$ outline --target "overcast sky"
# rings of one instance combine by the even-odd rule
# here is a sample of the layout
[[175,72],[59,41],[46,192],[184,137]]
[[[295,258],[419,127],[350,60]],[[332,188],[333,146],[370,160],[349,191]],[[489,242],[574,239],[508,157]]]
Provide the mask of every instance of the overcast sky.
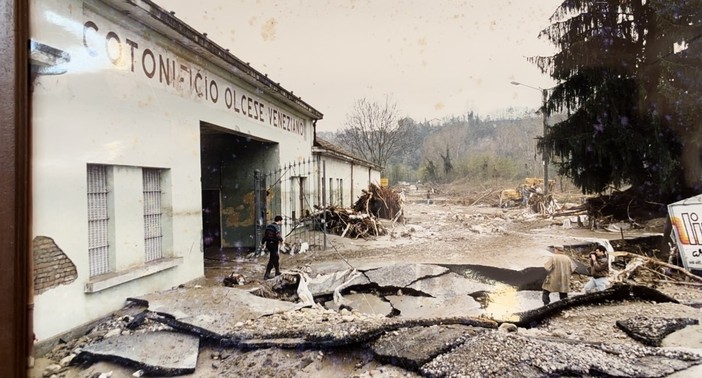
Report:
[[485,117],[505,108],[539,108],[541,100],[540,93],[526,87],[510,85],[511,80],[537,87],[550,87],[555,83],[524,59],[529,56],[553,54],[554,48],[546,40],[537,38],[539,31],[548,26],[548,20],[562,0],[406,0],[153,0],[212,40],[297,95],[325,115],[316,128],[321,131],[332,131],[341,128],[355,100],[363,98],[380,102],[388,95],[395,102],[400,116],[408,116],[418,121],[464,115],[471,110]]

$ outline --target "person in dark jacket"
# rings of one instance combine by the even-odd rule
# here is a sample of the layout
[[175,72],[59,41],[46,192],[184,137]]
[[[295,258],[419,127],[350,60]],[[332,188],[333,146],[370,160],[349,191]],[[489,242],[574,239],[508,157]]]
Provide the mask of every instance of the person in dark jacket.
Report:
[[279,246],[284,240],[281,232],[282,216],[278,215],[274,217],[274,222],[268,225],[264,231],[264,233],[261,244],[262,248],[265,248],[269,253],[269,260],[265,272],[264,279],[268,279],[273,278],[269,276],[272,269],[275,269],[275,274],[276,276],[280,275],[279,262]]
[[586,293],[601,291],[605,289],[608,284],[609,266],[609,258],[604,246],[599,245],[595,248],[594,252],[590,254],[590,271],[591,277],[589,282],[583,287]]

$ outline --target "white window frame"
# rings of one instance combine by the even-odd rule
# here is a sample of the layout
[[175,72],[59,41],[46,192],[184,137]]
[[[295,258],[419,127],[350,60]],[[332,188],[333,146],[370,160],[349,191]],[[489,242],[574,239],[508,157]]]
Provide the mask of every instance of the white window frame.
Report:
[[[88,164],[86,193],[93,193],[88,195],[88,251],[94,248],[101,248],[99,256],[94,252],[89,252],[87,268],[90,272],[84,287],[84,293],[95,293],[178,266],[183,262],[183,256],[175,256],[173,248],[173,233],[171,176],[170,168],[151,168],[135,166]],[[149,240],[155,240],[155,248],[148,247]],[[141,233],[142,241],[133,240]]]

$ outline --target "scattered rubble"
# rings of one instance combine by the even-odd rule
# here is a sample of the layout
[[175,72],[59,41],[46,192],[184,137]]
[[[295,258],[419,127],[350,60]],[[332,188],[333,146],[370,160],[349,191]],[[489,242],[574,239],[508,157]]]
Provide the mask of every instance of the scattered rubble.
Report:
[[[236,376],[320,376],[326,364],[340,376],[570,376],[665,376],[702,363],[701,348],[694,352],[668,348],[670,338],[686,332],[701,332],[698,324],[702,314],[695,305],[696,280],[664,264],[651,253],[615,252],[614,271],[621,272],[630,261],[641,258],[642,264],[626,273],[621,282],[604,292],[582,295],[578,293],[587,277],[576,274],[573,283],[574,296],[542,307],[539,302],[539,261],[532,261],[534,268],[524,268],[524,262],[509,261],[520,255],[541,256],[530,249],[514,249],[526,245],[515,226],[527,233],[537,225],[547,227],[549,239],[566,229],[564,219],[573,219],[570,227],[585,227],[587,212],[553,213],[549,220],[527,208],[465,213],[437,200],[436,204],[422,206],[422,210],[437,207],[442,211],[429,214],[433,222],[413,225],[405,238],[424,241],[415,249],[427,248],[428,253],[436,254],[439,262],[476,250],[476,262],[495,260],[499,265],[482,267],[480,274],[471,275],[478,265],[440,263],[416,264],[404,261],[405,255],[397,254],[389,265],[355,267],[344,258],[338,264],[349,268],[315,275],[311,269],[289,269],[273,280],[248,280],[243,271],[219,276],[216,287],[188,286],[129,299],[124,311],[105,320],[78,339],[61,341],[46,357],[56,362],[42,373],[74,378],[70,370],[91,371],[86,366],[98,358],[92,353],[98,346],[126,340],[137,345],[152,334],[165,333],[199,341],[198,365],[193,374],[199,377]],[[144,359],[133,364],[109,351],[107,359],[129,367],[134,374],[164,375]],[[507,309],[528,309],[510,316],[494,311],[498,290],[507,290]],[[314,254],[295,256],[305,267]],[[447,227],[465,232],[461,235],[441,233]],[[500,244],[494,253],[484,247],[496,241]],[[581,257],[583,250],[571,248],[573,258]],[[691,287],[688,299],[685,294],[675,287]],[[306,283],[306,292],[299,292],[300,281]],[[377,254],[396,253],[388,247]],[[231,287],[221,286],[225,277]],[[657,345],[640,335],[651,336]]]
[[420,370],[423,375],[434,377],[454,376],[463,377],[539,377],[562,376],[592,376],[662,377],[682,369],[702,363],[702,357],[694,353],[662,350],[648,347],[612,344],[598,344],[576,343],[554,338],[544,339],[523,336],[519,333],[488,332],[479,334],[447,353],[438,356],[422,366]]
[[[620,286],[604,292],[574,296],[536,309],[519,321],[512,323],[475,316],[424,316],[417,318],[366,313],[353,309],[325,309],[318,306],[304,306],[258,297],[245,290],[225,287],[216,288],[184,287],[131,299],[126,311],[136,315],[109,319],[90,333],[86,344],[61,358],[68,365],[87,365],[99,360],[107,360],[136,369],[146,375],[172,375],[192,373],[199,349],[198,342],[218,346],[224,350],[252,351],[267,348],[326,351],[358,345],[367,344],[379,362],[391,364],[427,376],[475,376],[477,371],[488,376],[511,376],[519,372],[519,376],[535,376],[599,374],[633,376],[662,376],[702,363],[702,355],[628,345],[595,344],[568,338],[566,334],[533,332],[528,329],[559,313],[585,305],[637,298],[673,300],[652,289]],[[438,267],[404,267],[405,277],[399,276],[385,284],[412,286],[424,280],[431,280],[453,274]],[[665,329],[659,336],[695,323],[695,319],[675,319],[661,316],[652,321]],[[620,319],[629,329],[651,329],[651,317],[632,317]],[[218,359],[216,371],[227,370],[228,362]],[[423,278],[415,281],[408,278],[414,274]],[[448,300],[460,294],[456,292],[443,299]],[[461,308],[450,304],[447,308]],[[164,327],[153,327],[160,322]]]

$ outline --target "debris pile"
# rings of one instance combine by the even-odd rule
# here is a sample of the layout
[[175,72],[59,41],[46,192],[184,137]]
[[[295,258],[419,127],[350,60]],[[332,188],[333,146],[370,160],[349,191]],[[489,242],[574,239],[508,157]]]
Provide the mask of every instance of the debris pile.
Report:
[[356,239],[361,238],[365,239],[387,234],[388,232],[379,219],[387,219],[393,222],[404,222],[404,195],[391,189],[371,184],[368,190],[362,190],[362,194],[350,210],[342,207],[330,206],[324,208],[316,206],[316,212],[310,215],[313,220],[313,224],[326,225],[325,232]]
[[[641,246],[634,245],[627,248],[631,250],[639,249],[639,253],[621,250],[616,250],[610,253],[610,272],[608,278],[610,284],[614,286],[621,284],[630,285],[644,285],[649,287],[662,289],[665,285],[685,286],[697,288],[702,287],[702,278],[681,266],[677,265],[676,257],[678,256],[676,247],[672,247],[666,262],[653,254],[641,251]],[[579,281],[583,282],[589,278],[587,268],[590,264],[588,259],[589,255],[576,252],[569,255],[580,265],[576,272],[582,268]]]
[[547,214],[551,215],[561,207],[556,201],[551,194],[555,186],[555,180],[549,180],[549,194],[544,194],[543,183],[543,179],[526,177],[523,184],[518,185],[515,189],[505,189],[499,192],[499,207],[503,208],[515,206],[524,206],[531,209],[532,211],[543,215]]
[[368,190],[362,190],[362,194],[353,206],[353,210],[359,213],[371,214],[375,217],[395,221],[403,222],[404,211],[403,206],[404,200],[403,195],[392,189],[371,184]]
[[310,216],[315,218],[314,224],[322,225],[326,225],[326,229],[321,231],[342,236],[356,239],[361,238],[366,239],[372,237],[388,234],[386,228],[377,220],[375,216],[365,213],[357,213],[352,210],[333,206],[322,209],[317,207],[318,211]]
[[[610,280],[614,282],[641,282],[655,285],[660,283],[695,286],[702,286],[702,278],[696,275],[691,273],[684,268],[671,263],[662,261],[654,257],[649,257],[630,252],[620,251],[616,251],[612,254],[615,258],[612,264],[613,270]],[[675,255],[675,247],[672,251],[671,257]]]
[[624,191],[614,191],[609,195],[601,195],[597,197],[588,198],[582,207],[586,212],[593,223],[591,228],[604,227],[606,224],[623,221],[631,223],[632,228],[642,228],[637,222],[640,222],[666,216],[666,207],[664,204],[645,200],[647,197],[634,187]]

